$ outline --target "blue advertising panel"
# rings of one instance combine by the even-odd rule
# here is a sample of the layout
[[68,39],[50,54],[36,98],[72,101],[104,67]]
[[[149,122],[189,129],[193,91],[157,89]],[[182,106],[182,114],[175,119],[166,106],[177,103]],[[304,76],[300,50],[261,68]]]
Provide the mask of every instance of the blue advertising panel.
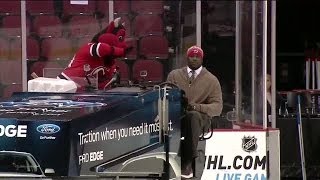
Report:
[[[14,151],[31,153],[37,160],[42,168],[51,168],[55,170],[55,175],[60,176],[68,176],[91,175],[99,171],[108,171],[115,167],[119,168],[122,163],[140,155],[152,152],[165,152],[164,144],[159,138],[160,126],[158,108],[159,92],[153,89],[127,88],[121,88],[106,92],[100,92],[93,94],[65,94],[43,93],[16,93],[8,102],[0,102],[0,151]],[[180,136],[180,113],[181,115],[180,92],[178,89],[171,89],[167,96],[169,104],[169,116],[168,121],[169,137],[169,151],[177,154]]]
[[44,120],[34,121],[26,120],[10,119],[0,118],[0,151],[14,151],[31,153],[38,161],[42,167],[54,168],[57,174],[67,174],[68,155],[68,151],[70,142],[68,141],[69,127],[69,122]]

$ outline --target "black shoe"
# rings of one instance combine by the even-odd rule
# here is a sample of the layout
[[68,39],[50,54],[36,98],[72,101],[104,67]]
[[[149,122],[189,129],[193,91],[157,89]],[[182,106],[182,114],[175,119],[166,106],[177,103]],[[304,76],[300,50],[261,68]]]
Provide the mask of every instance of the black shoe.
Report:
[[193,178],[193,174],[192,163],[188,163],[188,164],[182,167],[181,172],[181,177],[185,179],[189,179]]

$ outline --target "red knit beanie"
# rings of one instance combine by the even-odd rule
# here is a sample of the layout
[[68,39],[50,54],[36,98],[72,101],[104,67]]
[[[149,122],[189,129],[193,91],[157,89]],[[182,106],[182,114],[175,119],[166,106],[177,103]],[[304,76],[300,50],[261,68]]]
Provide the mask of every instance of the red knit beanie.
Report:
[[187,57],[193,57],[197,56],[195,57],[200,57],[202,59],[204,55],[203,50],[199,47],[197,46],[194,46],[190,47],[187,51]]

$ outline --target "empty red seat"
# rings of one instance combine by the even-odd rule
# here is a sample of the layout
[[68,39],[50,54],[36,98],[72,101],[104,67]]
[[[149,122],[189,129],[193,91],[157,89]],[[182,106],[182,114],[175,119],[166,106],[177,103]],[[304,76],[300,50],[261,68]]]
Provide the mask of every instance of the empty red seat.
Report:
[[[63,1],[63,14],[68,15],[81,15],[79,14],[93,15],[95,13],[96,5],[96,1],[91,0],[85,1],[82,2],[87,2],[87,4],[71,4],[71,3],[76,1],[64,0]],[[80,2],[82,1],[78,1],[76,2]]]
[[[16,38],[11,38],[9,42],[8,43],[9,51],[9,55],[8,59],[11,60],[21,60],[22,55],[22,51],[21,44],[22,44],[21,37],[14,37]],[[39,57],[40,48],[39,43],[36,39],[29,37],[28,37],[26,42],[27,44],[27,59],[30,60],[37,60]]]
[[9,59],[10,49],[9,43],[8,39],[0,38],[0,61],[8,60]]
[[89,43],[90,41],[91,43],[92,37],[93,36],[87,36],[83,37],[75,38],[75,42],[74,47],[75,51],[76,51],[82,46],[85,44]]
[[147,59],[168,59],[168,41],[166,38],[166,37],[158,35],[150,35],[141,38],[139,43],[140,55],[141,55]]
[[62,73],[65,68],[63,67],[52,67],[48,66],[48,67],[43,68],[43,77],[50,78],[55,78]]
[[55,13],[54,6],[54,1],[52,0],[39,1],[31,0],[27,0],[26,3],[26,10],[32,15],[36,15],[49,14],[53,15]]
[[3,85],[5,86],[3,90],[2,98],[6,98],[4,99],[11,97],[14,92],[21,92],[23,91],[22,84],[23,83],[12,83],[14,84]]
[[73,57],[74,53],[72,41],[68,39],[64,38],[47,38],[43,40],[41,45],[42,51],[42,56],[47,57],[48,60],[69,60]]
[[162,82],[163,80],[163,65],[159,62],[155,60],[137,60],[133,65],[133,80],[136,81],[140,82],[143,81],[150,81],[156,83]]
[[30,74],[34,72],[35,73],[40,77],[45,77],[54,78],[62,72],[65,67],[65,66],[59,63],[61,61],[39,61],[37,62],[33,62],[35,63],[31,64],[29,72],[30,72]]
[[44,15],[42,16],[36,16],[34,20],[34,28],[36,33],[41,37],[60,37],[62,34],[63,30],[63,26],[60,20],[57,16],[51,15]]
[[127,55],[123,58],[126,59],[133,60],[137,59],[137,39],[133,37],[128,37],[130,38],[126,38],[125,41],[128,47],[132,47],[132,50],[126,54]]
[[22,45],[21,38],[22,37],[14,37],[16,38],[11,38],[10,40],[9,47],[10,49],[9,60],[18,61],[20,61],[22,56],[22,50],[21,43]]
[[131,6],[131,10],[137,13],[146,14],[162,14],[164,10],[164,6],[163,1],[156,0],[158,1],[132,1]]
[[139,37],[151,34],[163,34],[164,30],[163,27],[163,23],[162,19],[159,15],[149,14],[147,15],[137,15],[134,20],[133,25],[134,34]]
[[27,37],[27,59],[30,60],[38,60],[40,53],[40,48],[39,41],[33,38],[29,37],[28,39]]
[[96,10],[98,14],[103,15],[101,16],[108,19],[109,15],[109,1],[105,1],[97,0],[96,3]]
[[116,60],[115,63],[115,65],[119,67],[120,77],[121,82],[125,82],[124,83],[128,82],[129,78],[129,68],[127,64],[125,64],[127,63],[121,60]]
[[12,0],[1,0],[0,3],[0,13],[3,14],[8,14],[6,15],[13,14],[20,14],[21,8],[21,3],[20,1]]
[[16,60],[12,61],[0,61],[0,82],[4,84],[18,83],[22,82],[22,67],[21,60]]
[[[21,28],[21,16],[17,15],[10,15],[8,16],[4,16],[2,21],[3,25],[2,27],[3,29],[4,34],[8,36],[21,36],[22,33]],[[26,34],[29,35],[30,29],[30,19],[28,18],[26,18]]]
[[82,16],[73,16],[69,23],[69,25],[70,33],[71,37],[79,37],[88,36],[92,37],[97,33],[100,31],[100,25],[98,21],[92,16],[80,15]]
[[114,14],[118,14],[116,15],[123,14],[128,14],[130,12],[130,8],[129,1],[121,0],[119,1],[114,1]]

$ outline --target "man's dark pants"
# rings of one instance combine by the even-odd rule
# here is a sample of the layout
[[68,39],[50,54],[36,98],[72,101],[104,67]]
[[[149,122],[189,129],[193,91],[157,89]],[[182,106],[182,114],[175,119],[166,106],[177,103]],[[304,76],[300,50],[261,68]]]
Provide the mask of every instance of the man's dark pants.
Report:
[[181,135],[182,139],[180,143],[179,151],[179,155],[181,158],[181,168],[183,169],[187,167],[185,166],[190,166],[194,158],[198,157],[197,148],[199,140],[199,136],[205,131],[209,131],[208,130],[210,126],[210,120],[211,118],[205,114],[201,113],[197,111],[187,111],[184,117],[182,118],[181,123]]

